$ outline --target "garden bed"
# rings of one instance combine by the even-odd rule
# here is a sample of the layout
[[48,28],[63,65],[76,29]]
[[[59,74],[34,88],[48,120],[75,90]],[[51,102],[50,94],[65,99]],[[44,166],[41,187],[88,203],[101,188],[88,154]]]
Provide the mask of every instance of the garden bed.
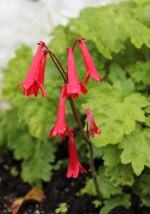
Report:
[[[50,214],[54,213],[59,204],[63,202],[67,202],[68,213],[76,213],[95,214],[99,213],[99,209],[95,209],[94,205],[92,205],[92,198],[86,194],[81,198],[76,196],[76,194],[80,189],[80,188],[84,186],[85,180],[85,174],[80,174],[79,179],[70,179],[66,178],[66,169],[62,169],[54,172],[51,180],[49,183],[43,183],[43,187],[45,194],[42,204],[32,200],[30,200],[25,202],[20,208],[19,214]],[[0,209],[1,210],[0,214],[10,214],[12,213],[11,209],[11,205],[14,200],[19,198],[24,197],[31,188],[27,183],[23,183],[19,176],[20,175],[15,176],[11,175],[10,171],[15,168],[18,172],[20,168],[20,163],[13,160],[12,155],[9,154],[2,157],[1,156],[0,163]]]
[[[96,209],[92,203],[93,197],[89,196],[88,194],[84,194],[82,197],[76,195],[85,184],[85,174],[81,174],[77,179],[70,179],[66,178],[65,173],[66,175],[66,169],[62,169],[54,172],[51,181],[48,183],[43,183],[43,189],[45,194],[44,198],[41,203],[34,200],[29,200],[23,203],[18,212],[18,214],[54,214],[59,205],[64,202],[67,204],[68,211],[66,212],[69,214],[98,214],[100,209]],[[19,174],[16,176],[12,175],[14,171],[19,172],[20,170],[20,162],[14,161],[12,154],[8,154],[0,157],[0,214],[12,214],[11,206],[13,201],[19,198],[23,197],[31,190],[31,186],[21,180]],[[132,208],[128,210],[124,206],[119,206],[110,211],[110,214],[150,214],[150,208],[142,207],[144,208]]]

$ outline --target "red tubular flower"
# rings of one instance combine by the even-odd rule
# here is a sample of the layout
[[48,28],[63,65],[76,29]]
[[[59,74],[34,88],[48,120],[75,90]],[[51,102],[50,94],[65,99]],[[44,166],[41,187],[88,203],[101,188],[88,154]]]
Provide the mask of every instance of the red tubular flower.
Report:
[[72,48],[71,47],[67,49],[68,53],[68,63],[67,67],[68,73],[68,82],[66,86],[66,90],[64,92],[64,96],[67,98],[71,93],[73,97],[74,98],[78,98],[78,97],[81,91],[84,94],[88,93],[87,92],[87,90],[83,84],[81,83],[80,82],[78,78],[76,69],[74,57]]
[[73,134],[70,128],[66,125],[66,121],[65,116],[66,116],[65,111],[65,102],[66,98],[63,96],[65,88],[65,86],[63,86],[58,107],[57,118],[56,123],[52,128],[50,132],[50,136],[54,137],[58,134],[59,134],[61,139],[65,138],[65,134],[66,130],[68,131],[69,135],[73,135]]
[[35,97],[38,96],[38,90],[40,89],[42,93],[43,97],[46,97],[46,93],[44,87],[44,75],[46,62],[46,58],[48,51],[46,50],[43,51],[44,46],[45,48],[45,43],[40,41],[39,46],[36,52],[29,70],[26,76],[26,77],[23,82],[17,85],[17,87],[21,86],[22,84],[22,89],[23,87],[24,91],[23,93],[28,96],[34,95]]
[[100,75],[99,74],[96,69],[90,54],[84,42],[84,39],[80,38],[77,41],[80,47],[82,54],[84,62],[85,67],[86,69],[86,73],[87,73],[85,78],[83,82],[85,84],[87,84],[88,81],[90,76],[91,75],[95,81],[99,82],[101,78],[102,79],[104,78]]
[[91,111],[90,108],[88,108],[86,109],[87,121],[90,127],[89,132],[89,133],[93,138],[94,136],[94,134],[96,134],[100,135],[101,133],[101,131],[97,126],[94,119]]
[[70,162],[68,167],[67,176],[68,178],[73,177],[73,178],[77,178],[79,174],[79,172],[82,172],[87,173],[87,172],[82,166],[79,162],[78,159],[78,157],[75,144],[74,138],[73,134],[72,136],[69,136],[68,142],[68,146],[69,156]]

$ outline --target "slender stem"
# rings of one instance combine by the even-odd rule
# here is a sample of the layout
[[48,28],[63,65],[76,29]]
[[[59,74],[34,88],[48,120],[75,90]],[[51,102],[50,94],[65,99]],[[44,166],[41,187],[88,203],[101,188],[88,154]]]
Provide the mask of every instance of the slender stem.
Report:
[[90,142],[87,136],[84,131],[81,121],[75,106],[72,96],[70,94],[69,98],[68,98],[73,112],[75,119],[79,127],[82,137],[86,142],[88,144],[90,144]]
[[49,51],[49,54],[52,60],[59,71],[65,83],[67,83],[67,81],[65,75],[64,76],[65,71],[62,69],[61,68],[63,67],[59,67],[58,60],[56,60],[57,58],[53,56],[55,55],[51,54],[53,53]]
[[78,38],[75,42],[72,48],[73,51],[77,43],[78,39],[81,39],[86,40],[83,38]]
[[77,40],[76,40],[72,48],[73,51],[77,42]]
[[95,188],[97,195],[99,201],[101,201],[103,197],[101,192],[100,191],[100,190],[97,179],[97,173],[95,168],[93,154],[93,149],[91,141],[89,145],[90,157],[90,166],[92,174],[92,176]]
[[102,195],[100,191],[97,179],[97,174],[94,164],[93,153],[93,149],[92,144],[88,137],[88,135],[84,132],[82,124],[76,108],[72,97],[71,94],[68,99],[69,99],[70,104],[75,118],[80,130],[82,137],[89,146],[90,156],[90,166],[92,174],[92,176],[94,184],[98,199],[99,200],[101,201],[102,197]]
[[66,76],[66,73],[58,59],[51,51],[49,51],[52,56],[54,57],[62,71]]
[[60,73],[66,85],[67,81],[66,73],[58,59],[53,53],[53,52],[50,51],[46,45],[45,46],[45,47],[49,54],[56,67]]

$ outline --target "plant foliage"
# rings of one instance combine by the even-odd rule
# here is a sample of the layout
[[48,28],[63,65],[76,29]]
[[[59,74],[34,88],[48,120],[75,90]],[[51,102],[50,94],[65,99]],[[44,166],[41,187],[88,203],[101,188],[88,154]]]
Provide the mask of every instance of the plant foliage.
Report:
[[[109,210],[118,205],[131,206],[131,201],[132,197],[141,197],[141,205],[150,206],[150,194],[149,190],[150,164],[150,85],[150,4],[149,0],[132,0],[95,8],[87,8],[83,10],[78,18],[70,20],[67,26],[59,26],[55,28],[51,35],[52,39],[48,47],[51,51],[55,53],[65,69],[67,59],[66,48],[71,45],[77,37],[81,37],[85,38],[91,55],[99,73],[105,77],[101,85],[89,80],[88,89],[88,94],[75,101],[80,114],[84,119],[84,114],[85,108],[90,107],[97,124],[101,128],[102,134],[92,139],[93,144],[96,148],[95,159],[103,159],[103,164],[99,165],[98,174],[99,186],[103,196],[101,214],[107,214]],[[4,77],[3,82],[4,86],[2,94],[3,98],[11,104],[11,109],[0,113],[0,128],[4,131],[0,133],[0,147],[5,150],[9,149],[13,150],[15,158],[22,161],[22,179],[33,185],[39,184],[41,180],[49,181],[55,158],[55,151],[59,151],[58,140],[50,139],[48,135],[50,129],[55,122],[55,118],[59,96],[59,87],[63,83],[51,61],[47,65],[45,86],[48,95],[48,99],[36,98],[38,99],[22,97],[21,89],[16,88],[16,83],[21,82],[27,71],[31,62],[32,56],[31,49],[24,45],[16,51],[16,56],[8,63],[8,68],[4,70]],[[81,53],[76,49],[75,55],[79,77],[82,81],[85,74]],[[84,190],[95,197],[92,180],[88,179]],[[77,126],[67,105],[67,116],[68,124],[74,128],[77,128]],[[77,148],[81,150],[83,154],[86,154],[86,148],[84,148],[78,143]],[[83,160],[84,155],[81,154]]]

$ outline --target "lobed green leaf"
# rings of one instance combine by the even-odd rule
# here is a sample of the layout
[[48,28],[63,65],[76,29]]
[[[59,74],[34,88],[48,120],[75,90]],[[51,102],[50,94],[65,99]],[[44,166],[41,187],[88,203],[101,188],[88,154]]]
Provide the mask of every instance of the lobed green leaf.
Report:
[[118,205],[126,206],[124,207],[129,208],[131,206],[130,195],[124,194],[119,194],[121,195],[111,197],[109,200],[104,200],[104,204],[106,204],[101,208],[100,213],[101,214],[108,214],[110,210],[114,208],[115,207],[120,206]]
[[29,183],[33,186],[41,186],[41,181],[49,181],[52,174],[52,170],[53,168],[51,164],[52,163],[54,162],[55,155],[54,157],[55,147],[50,143],[45,143],[37,142],[34,151],[32,155],[32,158],[29,158],[22,163],[22,171],[21,175],[24,182],[28,182]]
[[113,86],[103,82],[101,84],[99,87],[94,87],[90,89],[87,95],[87,101],[81,106],[85,109],[90,107],[96,120],[97,126],[101,129],[102,133],[100,136],[98,135],[93,138],[92,141],[97,146],[105,146],[108,144],[116,144],[122,141],[125,134],[128,135],[134,130],[136,125],[136,121],[144,122],[145,120],[144,111],[141,109],[149,104],[145,97],[140,94],[136,93],[132,93],[133,89],[132,84],[130,85],[130,80],[123,82],[115,82]]
[[150,129],[148,128],[142,129],[141,126],[137,125],[135,131],[132,132],[129,136],[125,136],[122,142],[120,143],[119,144],[119,148],[123,149],[123,151],[121,155],[121,161],[124,165],[125,164],[131,163],[134,171],[137,176],[139,176],[142,172],[143,171],[145,166],[150,166],[150,155],[149,157],[150,146],[149,141],[150,143]]

